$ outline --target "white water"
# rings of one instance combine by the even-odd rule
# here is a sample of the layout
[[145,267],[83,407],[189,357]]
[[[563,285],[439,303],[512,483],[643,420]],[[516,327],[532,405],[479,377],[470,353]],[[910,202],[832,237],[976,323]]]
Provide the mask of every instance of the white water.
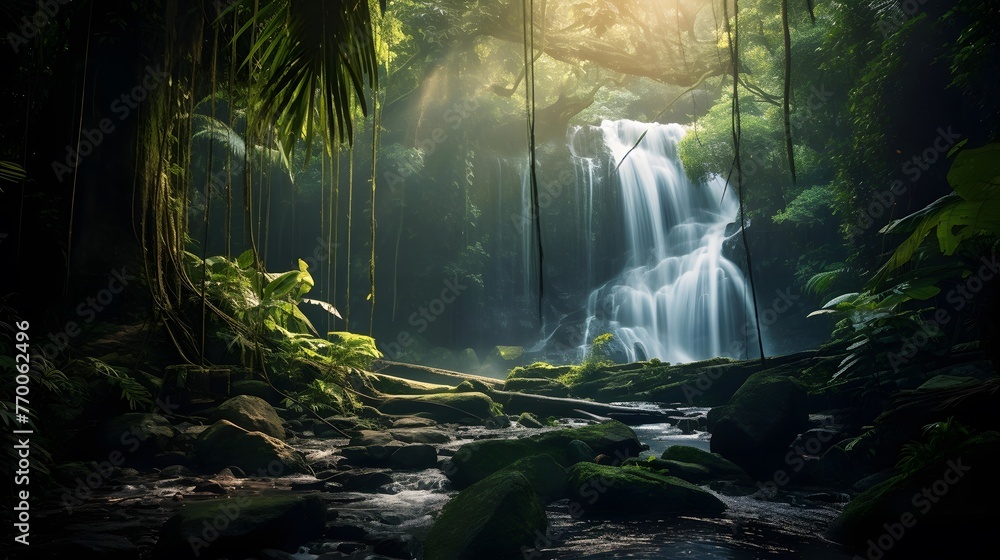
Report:
[[[738,218],[738,200],[720,177],[701,185],[686,177],[676,149],[686,130],[680,125],[649,124],[623,120],[602,122],[601,129],[606,146],[612,154],[611,169],[620,164],[616,174],[620,189],[628,264],[618,276],[589,295],[586,342],[607,331],[623,344],[629,360],[656,358],[673,363],[689,362],[720,356],[743,357],[747,340],[752,340],[756,333],[747,326],[753,310],[749,290],[741,270],[721,254],[726,227]],[[584,170],[592,169],[592,161],[577,157]],[[645,131],[646,135],[634,150],[628,153]]]

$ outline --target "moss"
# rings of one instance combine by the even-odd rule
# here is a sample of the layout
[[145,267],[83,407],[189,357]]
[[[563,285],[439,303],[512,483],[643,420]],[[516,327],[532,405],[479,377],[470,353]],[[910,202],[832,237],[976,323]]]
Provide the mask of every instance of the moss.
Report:
[[450,391],[450,386],[414,381],[393,376],[371,373],[366,373],[367,378],[375,389],[384,394],[393,395],[409,395],[432,394],[440,393]]
[[478,392],[469,392],[465,393],[445,393],[392,398],[384,402],[378,409],[384,414],[407,415],[424,415],[443,423],[462,423],[470,420],[479,421],[494,415],[497,405],[489,396]]
[[534,455],[523,458],[500,470],[497,474],[507,472],[519,472],[528,480],[535,492],[544,503],[548,503],[566,496],[567,476],[565,469],[550,456],[546,455]]
[[507,376],[507,380],[532,378],[541,379],[555,379],[569,372],[573,366],[557,366],[542,362],[536,362],[527,366],[514,367]]
[[718,454],[708,452],[696,447],[680,445],[674,445],[666,449],[660,457],[664,460],[669,460],[702,466],[708,469],[716,479],[745,479],[749,477],[739,466]]
[[624,462],[623,466],[645,468],[659,473],[660,474],[673,476],[692,483],[698,484],[712,480],[714,478],[712,473],[706,466],[671,460],[667,460],[651,457],[647,460],[631,459]]
[[522,546],[531,546],[538,533],[544,534],[548,523],[541,503],[528,479],[521,473],[514,470],[507,470],[486,478],[467,488],[446,504],[428,534],[424,547],[424,560],[451,560],[517,557]]
[[727,508],[715,495],[695,485],[675,477],[663,475],[638,467],[618,467],[588,463],[579,463],[568,469],[569,495],[587,511],[645,514],[721,513]]
[[628,426],[615,421],[578,428],[558,430],[519,439],[503,440],[482,440],[466,444],[459,448],[445,472],[457,487],[463,487],[476,482],[520,459],[535,455],[548,455],[561,465],[567,465],[569,461],[567,454],[569,443],[574,440],[581,440],[592,448],[596,453],[624,459],[638,454],[640,444],[635,434]]
[[505,391],[521,392],[546,396],[565,397],[569,396],[569,389],[566,385],[554,380],[530,378],[516,378],[507,380],[504,386]]

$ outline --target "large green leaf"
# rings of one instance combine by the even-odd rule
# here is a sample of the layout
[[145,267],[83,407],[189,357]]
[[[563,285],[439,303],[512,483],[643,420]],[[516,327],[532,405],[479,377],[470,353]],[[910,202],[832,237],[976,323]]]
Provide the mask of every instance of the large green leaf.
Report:
[[948,182],[952,187],[963,199],[971,201],[978,200],[997,199],[1000,194],[1000,143],[993,143],[977,149],[961,151],[956,158],[947,176]]

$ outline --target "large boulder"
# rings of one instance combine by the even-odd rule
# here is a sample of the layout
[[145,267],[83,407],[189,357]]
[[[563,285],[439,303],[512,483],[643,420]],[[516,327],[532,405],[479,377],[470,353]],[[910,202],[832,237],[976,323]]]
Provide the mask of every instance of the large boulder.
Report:
[[[568,469],[568,489],[572,501],[585,511],[633,514],[720,514],[727,508],[717,497],[704,489],[675,477],[663,475],[636,467],[619,467],[589,463],[578,463]],[[571,502],[571,515],[574,507]]]
[[739,466],[718,454],[709,452],[693,446],[673,445],[665,450],[661,456],[662,460],[676,461],[681,463],[698,465],[708,469],[713,479],[720,480],[733,480],[749,482],[751,478]]
[[525,476],[543,503],[549,503],[565,496],[567,485],[567,477],[565,469],[551,457],[547,455],[536,455],[521,459],[497,472],[519,472]]
[[759,478],[770,478],[775,468],[781,468],[789,444],[808,423],[806,391],[798,380],[784,376],[769,375],[765,374],[753,374],[725,406],[712,409],[709,414],[709,423],[712,433],[711,450],[732,461],[750,474]]
[[220,405],[209,417],[209,422],[214,423],[220,420],[226,420],[250,432],[260,432],[275,438],[284,439],[285,433],[281,420],[274,408],[262,398],[250,395],[240,395],[229,399]]
[[482,393],[476,392],[461,393],[433,394],[408,397],[394,397],[383,402],[379,409],[383,414],[398,415],[418,415],[429,418],[441,423],[479,423],[492,416],[496,405],[490,397]]
[[995,509],[1000,497],[1000,479],[996,475],[1000,454],[1000,433],[992,431],[973,436],[953,450],[943,453],[909,473],[900,473],[869,488],[854,498],[831,525],[828,536],[871,558],[931,558],[956,556],[956,550],[990,550],[994,545]]
[[235,465],[251,476],[281,476],[297,473],[313,474],[301,454],[280,440],[260,432],[250,432],[226,420],[220,420],[201,433],[195,442],[195,453],[202,465],[210,469],[218,469]]
[[457,487],[462,488],[483,479],[497,471],[523,458],[535,455],[548,455],[561,465],[571,464],[569,453],[571,441],[578,440],[589,446],[595,453],[615,457],[619,463],[630,457],[638,455],[641,447],[636,434],[627,426],[615,420],[583,427],[557,430],[518,439],[499,439],[475,441],[461,446],[444,469],[445,473]]
[[445,505],[428,534],[424,547],[424,560],[479,560],[485,558],[521,558],[521,546],[531,546],[538,534],[544,534],[547,527],[547,520],[541,503],[527,478],[518,471],[503,471],[482,480],[462,491]]
[[267,548],[295,552],[300,545],[323,535],[327,513],[325,504],[317,495],[307,496],[245,496],[229,499],[219,499],[185,505],[163,525],[151,558],[155,560],[242,558],[254,557]]

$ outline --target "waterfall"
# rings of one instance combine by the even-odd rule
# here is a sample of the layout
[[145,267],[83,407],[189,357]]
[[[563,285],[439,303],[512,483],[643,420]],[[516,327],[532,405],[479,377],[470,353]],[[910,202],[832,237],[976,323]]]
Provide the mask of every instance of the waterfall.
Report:
[[[738,200],[721,177],[699,184],[687,178],[678,155],[678,145],[686,130],[679,124],[660,125],[623,120],[602,122],[600,129],[606,149],[611,154],[610,169],[620,166],[611,178],[619,184],[627,264],[615,278],[592,292],[588,298],[585,347],[596,336],[606,332],[614,333],[619,353],[630,361],[655,358],[677,364],[721,356],[742,357],[747,339],[757,336],[747,320],[753,316],[749,290],[742,271],[721,254],[727,226],[738,218]],[[590,173],[590,182],[580,186],[593,189],[593,162],[576,156],[580,175]]]

